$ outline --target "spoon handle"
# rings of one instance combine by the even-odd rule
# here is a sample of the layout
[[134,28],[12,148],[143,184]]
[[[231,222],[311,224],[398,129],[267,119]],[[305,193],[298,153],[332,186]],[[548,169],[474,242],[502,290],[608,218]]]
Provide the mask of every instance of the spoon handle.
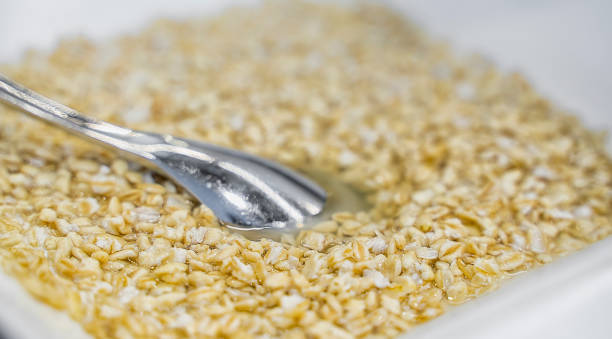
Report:
[[139,157],[149,158],[148,154],[144,154],[131,146],[135,141],[146,142],[147,136],[129,129],[125,128],[84,116],[74,110],[30,90],[0,75],[0,100],[13,105],[34,117],[61,128],[71,133],[86,137],[105,146],[110,146],[129,154],[131,156],[135,155]]

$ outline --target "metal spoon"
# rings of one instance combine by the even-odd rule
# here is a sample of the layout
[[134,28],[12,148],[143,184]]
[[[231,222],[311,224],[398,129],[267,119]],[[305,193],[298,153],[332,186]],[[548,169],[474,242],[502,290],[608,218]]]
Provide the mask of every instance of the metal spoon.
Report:
[[[274,232],[301,229],[310,218],[321,213],[326,202],[327,194],[321,187],[297,173],[277,163],[246,153],[201,142],[154,133],[136,131],[86,117],[71,109],[38,94],[0,75],[0,99],[17,107],[33,116],[51,124],[119,151],[124,155],[166,176],[184,188],[213,211],[219,220],[229,227],[240,230],[261,231],[267,235]],[[344,189],[343,194],[351,191]]]

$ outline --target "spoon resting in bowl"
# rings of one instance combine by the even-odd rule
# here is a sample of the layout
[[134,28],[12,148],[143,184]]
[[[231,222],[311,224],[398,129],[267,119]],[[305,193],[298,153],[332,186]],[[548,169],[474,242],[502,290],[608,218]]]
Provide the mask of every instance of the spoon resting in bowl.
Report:
[[[328,199],[328,193],[317,184],[302,175],[275,162],[247,153],[198,141],[175,137],[170,135],[136,131],[84,116],[78,112],[34,92],[0,75],[0,100],[10,104],[35,117],[78,136],[91,140],[120,152],[125,157],[143,165],[170,179],[182,187],[210,209],[225,226],[238,230],[267,236],[273,233],[300,230],[316,216],[321,215]],[[329,187],[340,187],[343,195],[357,194],[354,190],[342,188],[345,183],[333,182]],[[356,200],[347,196],[347,201]],[[326,181],[334,181],[326,176]],[[325,215],[330,214],[327,207]]]

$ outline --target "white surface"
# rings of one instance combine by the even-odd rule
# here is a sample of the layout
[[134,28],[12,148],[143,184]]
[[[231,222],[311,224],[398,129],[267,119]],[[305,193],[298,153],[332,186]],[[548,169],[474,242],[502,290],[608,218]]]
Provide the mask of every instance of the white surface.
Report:
[[612,238],[608,238],[586,249],[504,283],[500,289],[455,308],[438,318],[418,327],[404,336],[405,339],[436,338],[471,339],[506,338],[510,339],[543,338],[567,339],[588,338],[612,338],[612,330],[610,306],[612,302]]
[[15,280],[0,273],[0,338],[5,339],[80,339],[91,338],[84,331],[79,324],[70,319],[68,315],[46,306],[31,297]]
[[489,56],[499,65],[505,69],[521,71],[540,91],[583,118],[590,127],[610,130],[612,126],[612,113],[610,109],[612,86],[612,68],[609,63],[612,58],[612,0],[539,0],[535,1],[519,0],[508,1],[490,0],[447,1],[388,0],[387,2],[406,12],[433,33],[446,38],[462,50],[475,51]]
[[[598,1],[548,0],[532,1],[520,0],[503,2],[482,0],[460,1],[389,0],[384,1],[405,12],[436,35],[445,38],[462,50],[482,52],[504,68],[522,71],[537,88],[562,106],[578,114],[590,127],[612,130],[612,114],[610,108],[612,89],[612,22],[609,18],[612,11],[612,2],[604,0]],[[407,334],[405,338],[612,338],[612,323],[609,318],[612,301],[612,239],[607,239],[584,251],[522,276],[506,284],[502,289],[455,309]],[[0,61],[16,60],[26,47],[51,48],[60,36],[82,34],[96,38],[103,38],[123,32],[134,32],[155,16],[185,16],[213,12],[226,5],[220,1],[178,0],[121,1],[117,0],[98,1],[66,0],[45,1],[25,0],[0,0]],[[62,316],[32,300],[13,280],[0,275],[0,328],[13,328],[9,338],[81,338],[85,336],[78,326]],[[252,3],[256,1],[243,0],[230,3]]]

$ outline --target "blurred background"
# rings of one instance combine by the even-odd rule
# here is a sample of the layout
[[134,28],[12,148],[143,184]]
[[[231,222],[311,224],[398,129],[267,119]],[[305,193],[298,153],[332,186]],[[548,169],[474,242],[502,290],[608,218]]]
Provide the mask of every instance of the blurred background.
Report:
[[[382,0],[377,2],[392,6],[423,26],[434,35],[450,41],[456,48],[466,51],[476,51],[488,56],[503,68],[521,71],[543,93],[567,109],[578,112],[591,127],[609,130],[612,126],[608,110],[612,88],[612,67],[608,64],[612,57],[612,2],[605,0],[520,0],[506,1],[492,0],[442,1],[404,0]],[[82,34],[97,39],[108,37],[125,32],[136,32],[154,17],[173,17],[178,18],[211,14],[231,5],[255,5],[257,0],[204,1],[196,0],[151,0],[147,1],[97,0],[84,1],[78,0],[0,0],[0,62],[16,60],[27,47],[50,49],[60,37]]]
[[[560,106],[580,116],[587,125],[598,130],[612,131],[612,112],[610,107],[612,92],[612,1],[602,0],[528,0],[498,1],[477,0],[455,1],[383,0],[378,2],[391,6],[422,26],[434,36],[449,41],[457,50],[482,53],[506,70],[517,70],[524,74],[537,89]],[[612,328],[609,319],[609,306],[612,302],[612,239],[608,239],[585,251],[547,266],[544,270],[530,273],[496,294],[466,306],[461,312],[450,313],[406,337],[444,337],[452,332],[444,332],[444,322],[455,325],[455,329],[478,325],[480,332],[464,332],[468,337],[541,338],[609,338]],[[44,0],[0,0],[0,63],[17,61],[26,48],[52,49],[59,37],[84,35],[93,39],[103,39],[127,32],[136,32],[155,17],[187,17],[209,15],[230,5],[255,5],[255,0],[218,1],[180,0],[118,1]],[[84,334],[75,324],[30,300],[17,284],[0,274],[0,328],[11,338],[40,338],[40,332],[47,338],[83,338]],[[58,331],[44,332],[49,325]]]

